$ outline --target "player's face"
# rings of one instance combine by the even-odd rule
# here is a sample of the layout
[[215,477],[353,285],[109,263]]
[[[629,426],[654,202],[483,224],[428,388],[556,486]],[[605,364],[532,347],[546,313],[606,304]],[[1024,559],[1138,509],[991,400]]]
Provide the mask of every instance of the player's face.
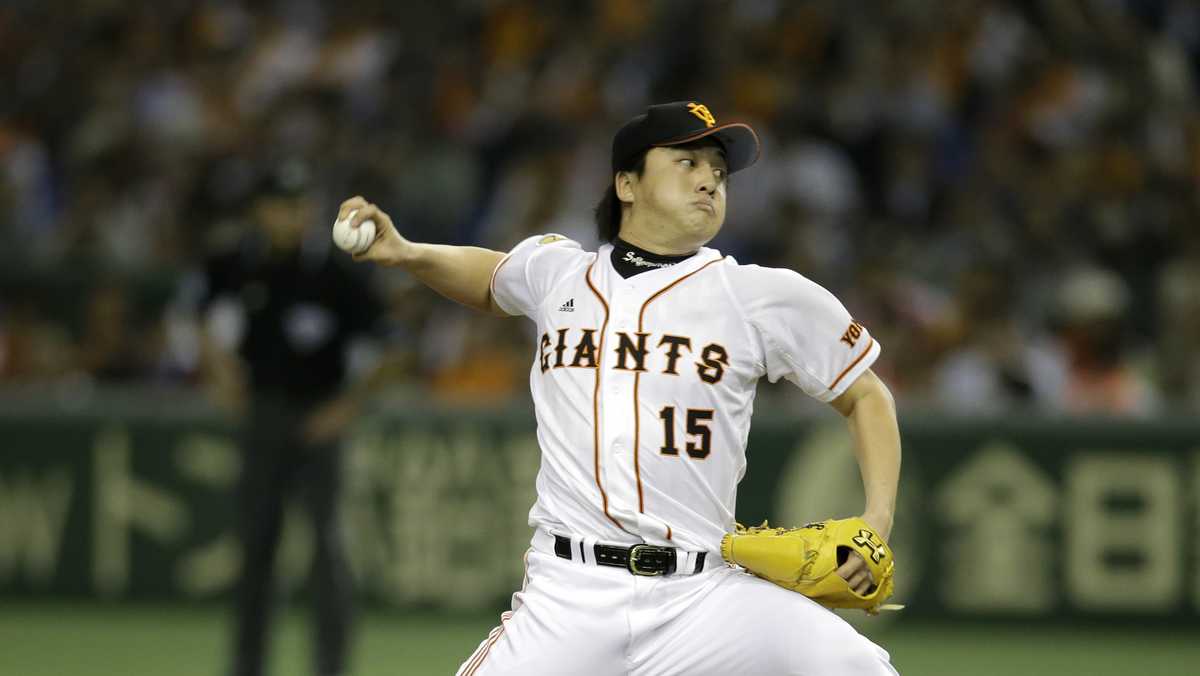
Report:
[[638,220],[650,227],[659,227],[672,231],[663,234],[676,241],[693,243],[697,246],[707,243],[719,232],[725,218],[727,173],[723,151],[715,141],[692,147],[665,147],[653,148],[647,153],[644,172],[634,189],[634,207]]

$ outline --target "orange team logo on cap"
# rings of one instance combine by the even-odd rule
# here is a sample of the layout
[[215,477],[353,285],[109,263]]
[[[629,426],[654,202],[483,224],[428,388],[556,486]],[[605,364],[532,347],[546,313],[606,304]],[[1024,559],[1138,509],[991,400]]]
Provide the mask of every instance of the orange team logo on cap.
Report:
[[688,108],[689,112],[705,122],[706,126],[710,128],[714,127],[717,121],[705,105],[694,103],[689,103]]

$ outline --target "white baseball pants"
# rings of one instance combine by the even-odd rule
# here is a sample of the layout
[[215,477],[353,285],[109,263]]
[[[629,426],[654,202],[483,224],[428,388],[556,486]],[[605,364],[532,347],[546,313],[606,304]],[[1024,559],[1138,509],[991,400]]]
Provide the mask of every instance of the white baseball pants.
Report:
[[624,570],[558,558],[535,538],[534,547],[526,555],[526,584],[512,598],[512,610],[501,615],[501,622],[458,669],[457,676],[819,676],[896,675],[887,652],[863,636],[841,618],[807,598],[728,566],[719,565],[698,574],[654,577],[635,576]]

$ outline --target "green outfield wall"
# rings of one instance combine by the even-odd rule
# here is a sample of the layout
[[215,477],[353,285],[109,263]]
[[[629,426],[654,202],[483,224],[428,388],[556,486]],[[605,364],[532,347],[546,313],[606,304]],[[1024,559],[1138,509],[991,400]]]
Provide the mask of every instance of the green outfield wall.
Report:
[[[932,417],[904,416],[904,474],[893,542],[898,562],[897,596],[911,615],[1031,619],[1160,617],[1193,622],[1200,618],[1200,424],[1014,419],[945,421]],[[204,413],[157,404],[0,411],[0,598],[50,597],[205,599],[226,595],[239,567],[233,492],[241,462],[231,427]],[[395,607],[465,609],[499,606],[519,583],[530,530],[526,522],[539,460],[530,410],[501,411],[424,410],[373,416],[361,423],[346,442],[345,526],[360,590],[369,601]],[[743,522],[795,523],[855,513],[863,501],[845,423],[833,415],[800,422],[759,414],[750,438],[748,472],[740,487],[738,513]],[[282,584],[292,590],[301,585],[310,555],[310,535],[298,509],[289,516],[279,562]]]

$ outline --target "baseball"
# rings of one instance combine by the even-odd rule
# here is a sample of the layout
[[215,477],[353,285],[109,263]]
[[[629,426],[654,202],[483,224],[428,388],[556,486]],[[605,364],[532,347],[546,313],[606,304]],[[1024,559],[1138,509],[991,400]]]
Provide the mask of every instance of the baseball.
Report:
[[361,254],[368,250],[375,240],[376,234],[376,227],[374,221],[368,220],[361,223],[358,228],[352,228],[351,223],[358,210],[352,210],[346,218],[335,222],[332,234],[333,241],[341,249],[352,254]]

